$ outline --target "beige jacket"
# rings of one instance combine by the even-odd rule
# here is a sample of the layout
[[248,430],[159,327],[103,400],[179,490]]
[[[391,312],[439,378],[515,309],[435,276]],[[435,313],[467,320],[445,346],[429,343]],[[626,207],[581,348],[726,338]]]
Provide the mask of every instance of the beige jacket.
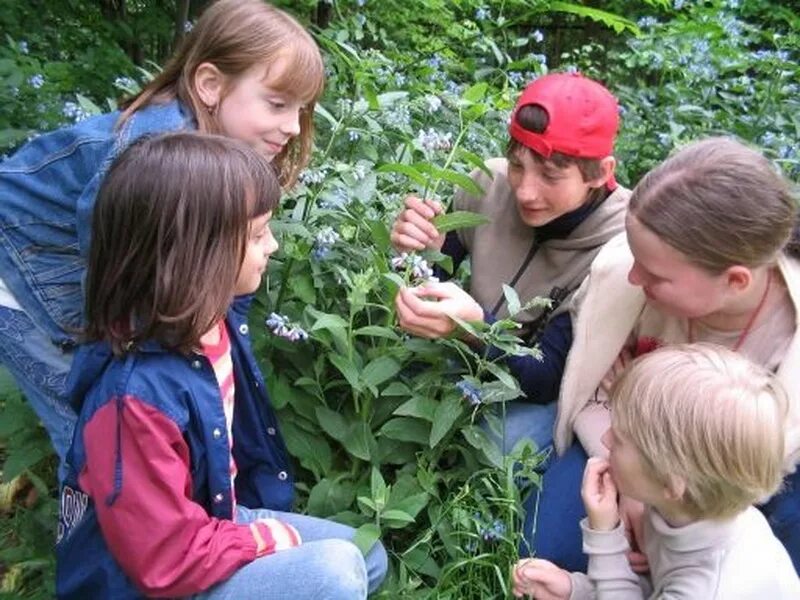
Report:
[[[634,261],[627,244],[626,236],[622,234],[611,241],[600,252],[591,267],[589,275],[572,302],[573,343],[567,358],[560,394],[554,436],[557,452],[562,453],[573,443],[576,418],[592,396],[624,346],[644,307],[646,299],[641,289],[629,284],[626,277]],[[777,375],[788,392],[790,403],[790,412],[786,438],[786,471],[792,471],[800,458],[800,261],[782,254],[778,260],[778,266],[785,281],[795,309],[795,333]]]

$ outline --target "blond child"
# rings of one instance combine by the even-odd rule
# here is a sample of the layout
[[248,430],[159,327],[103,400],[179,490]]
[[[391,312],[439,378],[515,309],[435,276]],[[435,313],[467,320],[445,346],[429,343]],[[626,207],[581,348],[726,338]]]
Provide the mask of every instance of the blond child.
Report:
[[[769,599],[800,598],[800,583],[785,549],[773,534],[764,516],[752,504],[775,493],[781,483],[784,454],[784,430],[789,401],[780,383],[769,372],[728,349],[707,344],[667,346],[638,358],[611,389],[612,425],[602,438],[609,451],[608,460],[594,456],[587,463],[581,493],[588,516],[581,523],[584,550],[589,556],[588,574],[570,573],[543,559],[525,559],[516,564],[513,575],[515,596],[532,595],[539,599],[616,598]],[[618,492],[645,504],[644,549],[650,564],[650,577],[635,575],[626,556],[629,546],[619,514]]]

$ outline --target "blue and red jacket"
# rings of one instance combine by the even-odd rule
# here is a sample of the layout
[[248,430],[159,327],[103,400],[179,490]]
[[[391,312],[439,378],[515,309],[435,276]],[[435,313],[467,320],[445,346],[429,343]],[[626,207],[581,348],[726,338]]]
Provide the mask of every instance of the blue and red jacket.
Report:
[[[127,598],[188,596],[227,578],[257,556],[257,543],[249,526],[235,523],[230,471],[230,449],[219,386],[209,360],[202,354],[181,355],[149,341],[123,357],[114,357],[107,343],[87,344],[78,350],[70,377],[71,399],[80,416],[68,458],[68,475],[62,488],[57,549],[57,593],[59,598]],[[226,317],[234,369],[235,395],[233,426],[233,454],[237,467],[235,502],[253,508],[290,511],[294,495],[289,457],[259,369],[252,353],[246,316],[250,297],[238,299]]]

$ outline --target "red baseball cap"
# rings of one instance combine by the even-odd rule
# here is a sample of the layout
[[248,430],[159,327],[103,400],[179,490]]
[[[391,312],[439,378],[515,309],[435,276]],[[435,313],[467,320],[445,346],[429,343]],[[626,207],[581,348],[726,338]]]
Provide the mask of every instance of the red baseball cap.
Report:
[[[613,147],[619,124],[618,101],[603,85],[578,73],[556,73],[540,77],[526,87],[517,102],[509,127],[509,133],[514,139],[548,159],[555,151],[571,157],[600,159],[613,154]],[[548,114],[549,122],[544,132],[537,133],[524,128],[517,122],[517,112],[525,105],[539,105]]]

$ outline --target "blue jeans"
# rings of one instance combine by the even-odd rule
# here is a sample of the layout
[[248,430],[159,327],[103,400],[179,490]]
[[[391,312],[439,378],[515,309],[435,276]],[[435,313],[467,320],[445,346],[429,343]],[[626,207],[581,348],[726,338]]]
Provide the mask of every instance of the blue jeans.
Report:
[[577,571],[586,572],[588,561],[582,549],[582,535],[579,523],[586,515],[580,492],[583,474],[588,457],[580,444],[576,441],[561,457],[554,457],[546,469],[542,481],[541,489],[531,494],[526,501],[524,506],[526,515],[523,532],[526,547],[521,548],[521,556],[533,555],[546,559],[569,571]]
[[304,515],[237,506],[237,523],[248,523],[260,518],[275,518],[292,525],[298,530],[302,539],[300,546],[261,557],[244,566],[228,579],[193,597],[197,600],[249,599],[270,600],[296,599],[343,600],[363,599],[376,590],[384,579],[387,569],[387,554],[380,542],[376,542],[365,558],[351,541],[356,530],[332,521]]
[[763,504],[758,506],[767,519],[775,535],[785,547],[791,559],[796,571],[800,576],[800,469],[784,478],[782,490]]
[[68,404],[66,382],[72,360],[72,353],[66,353],[52,343],[48,336],[35,324],[25,312],[0,305],[0,361],[9,371],[46,429],[60,461],[59,480],[63,480],[65,473],[64,460],[71,443],[77,415]]
[[557,406],[556,402],[544,405],[535,404],[522,401],[513,401],[505,403],[505,416],[503,412],[503,405],[499,403],[494,406],[494,415],[502,421],[501,431],[494,431],[484,421],[484,428],[505,454],[509,454],[518,441],[525,439],[530,439],[538,450],[542,450],[551,446],[553,442],[553,430],[555,421]]

